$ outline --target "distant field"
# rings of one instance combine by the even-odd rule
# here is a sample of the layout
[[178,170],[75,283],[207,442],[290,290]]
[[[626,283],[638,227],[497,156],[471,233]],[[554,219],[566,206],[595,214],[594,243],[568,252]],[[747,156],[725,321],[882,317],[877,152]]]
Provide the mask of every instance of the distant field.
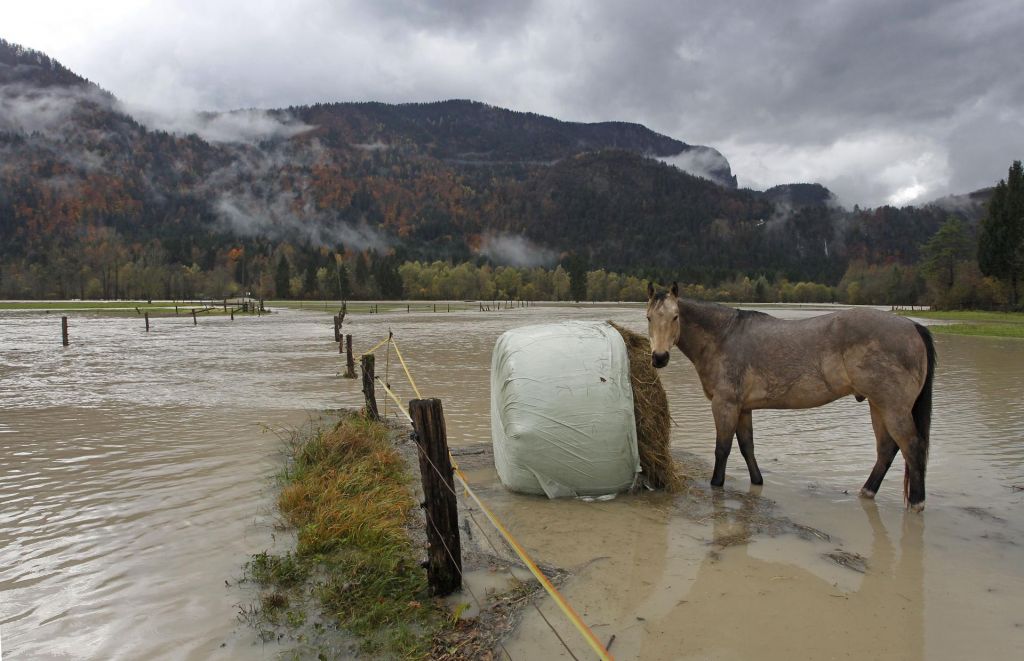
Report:
[[1008,313],[985,311],[909,311],[899,312],[904,316],[949,321],[954,323],[930,326],[930,330],[939,334],[948,334],[978,336],[1024,338],[1024,313]]
[[[478,310],[480,304],[476,302],[452,301],[348,301],[346,309],[347,313],[356,314],[379,312],[409,311],[414,312],[437,311],[438,313],[450,311]],[[264,302],[267,308],[283,308],[328,312],[335,315],[340,309],[342,304],[338,301],[309,301],[273,300]],[[483,305],[491,305],[487,301]]]
[[[203,304],[193,302],[179,302],[155,301],[151,304],[144,301],[0,301],[0,310],[52,312],[57,313],[65,312],[88,313],[106,316],[140,316],[147,312],[152,316],[174,316],[176,312],[180,315],[189,315],[192,309],[204,315],[227,314],[221,306],[204,310]],[[229,302],[228,311],[232,308]]]

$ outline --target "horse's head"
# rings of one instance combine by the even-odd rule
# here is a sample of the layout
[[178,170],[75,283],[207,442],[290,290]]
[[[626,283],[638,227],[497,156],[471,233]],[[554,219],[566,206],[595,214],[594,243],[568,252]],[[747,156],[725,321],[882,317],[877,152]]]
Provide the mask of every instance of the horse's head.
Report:
[[649,324],[649,337],[652,350],[652,365],[656,368],[661,368],[667,365],[669,361],[671,347],[677,343],[680,331],[678,299],[678,285],[674,282],[669,292],[661,292],[656,294],[653,284],[649,282],[648,287],[649,300],[647,307],[647,317]]

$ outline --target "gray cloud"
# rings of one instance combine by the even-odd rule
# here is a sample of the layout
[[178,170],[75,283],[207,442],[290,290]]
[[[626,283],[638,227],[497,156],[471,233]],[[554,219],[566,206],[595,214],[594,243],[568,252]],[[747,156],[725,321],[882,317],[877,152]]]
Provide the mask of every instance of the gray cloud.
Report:
[[94,88],[76,87],[59,87],[47,88],[27,87],[19,82],[0,86],[0,131],[31,133],[36,132],[52,137],[64,136],[68,127],[68,121],[80,103],[94,104],[108,109],[113,105],[110,97]]
[[721,185],[731,185],[733,182],[725,181],[717,174],[729,166],[728,160],[720,153],[712,149],[694,149],[669,157],[659,159],[668,164],[676,167],[683,171],[715,182]]
[[[284,142],[257,148],[239,141],[230,146],[233,156],[230,164],[214,172],[208,177],[206,190],[214,199],[213,208],[225,230],[245,236],[262,236],[277,240],[304,242],[333,248],[339,245],[358,250],[369,249],[386,252],[392,242],[384,233],[369,225],[361,218],[342,217],[333,211],[317,208],[308,178],[308,167],[330,156],[317,140],[313,140],[300,145]],[[288,171],[288,187],[283,187],[281,178],[276,173]]]
[[704,3],[696,0],[623,3],[612,0],[539,0],[532,2],[450,0],[446,2],[297,0],[272,6],[241,2],[107,3],[84,12],[75,1],[63,7],[12,6],[5,17],[5,37],[45,51],[134,105],[173,110],[274,107],[333,100],[419,101],[461,97],[580,121],[631,120],[690,143],[716,147],[730,160],[742,186],[762,187],[793,181],[818,181],[832,188],[845,204],[905,203],[975,189],[1003,177],[1011,160],[1024,155],[1024,80],[1019,71],[1019,35],[1024,33],[1023,0],[864,0]]
[[233,142],[253,144],[269,139],[288,138],[314,128],[296,120],[286,112],[271,113],[265,110],[250,109],[219,113],[183,111],[175,112],[165,112],[160,109],[148,108],[128,109],[129,112],[142,123],[151,128],[179,134],[195,134],[204,139],[213,142]]
[[219,194],[213,206],[220,220],[232,233],[244,236],[263,236],[278,240],[307,241],[314,244],[333,248],[339,245],[358,250],[371,249],[383,252],[391,245],[385,236],[364,223],[354,223],[327,217],[313,209],[311,204],[305,203],[294,193],[276,191],[270,195],[258,195],[249,190]]
[[524,236],[505,233],[493,233],[484,236],[478,252],[488,257],[497,264],[522,267],[549,266],[554,264],[558,257],[558,253],[554,251],[535,244]]

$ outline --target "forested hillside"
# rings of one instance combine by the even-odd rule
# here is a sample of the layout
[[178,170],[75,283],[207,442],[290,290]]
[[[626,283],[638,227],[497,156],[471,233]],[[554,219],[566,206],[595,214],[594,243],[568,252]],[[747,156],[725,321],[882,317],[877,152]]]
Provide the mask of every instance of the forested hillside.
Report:
[[[473,262],[474,266],[566,267],[714,286],[741,277],[839,284],[851,267],[913,265],[923,246],[951,213],[959,213],[972,233],[979,208],[941,206],[844,210],[817,184],[792,184],[761,192],[737,188],[727,161],[713,149],[687,144],[624,121],[583,125],[463,100],[420,104],[343,103],[198,115],[170,123],[136,121],[112,96],[44,55],[0,40],[0,297],[222,296],[246,290],[269,296],[400,296],[404,285],[398,267],[409,261]],[[701,165],[689,174],[659,159],[670,157]]]

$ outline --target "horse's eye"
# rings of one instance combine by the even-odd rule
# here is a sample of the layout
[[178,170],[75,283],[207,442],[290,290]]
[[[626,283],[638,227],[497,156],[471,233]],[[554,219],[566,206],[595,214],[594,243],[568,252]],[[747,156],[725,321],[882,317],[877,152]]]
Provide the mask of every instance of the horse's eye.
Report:
[[678,319],[678,315],[676,315],[673,317],[673,321],[677,321]]
[[649,316],[648,314],[647,319],[650,323],[651,319],[650,314]]

